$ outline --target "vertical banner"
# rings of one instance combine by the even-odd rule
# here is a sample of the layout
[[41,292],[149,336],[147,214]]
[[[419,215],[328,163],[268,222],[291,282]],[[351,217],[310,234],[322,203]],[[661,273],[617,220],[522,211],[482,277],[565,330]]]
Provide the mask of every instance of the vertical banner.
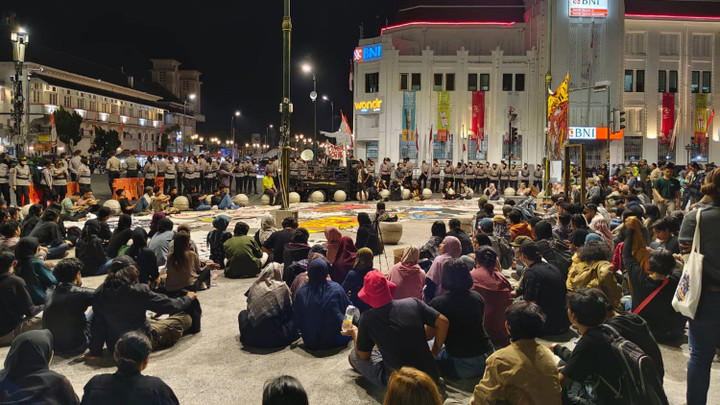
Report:
[[449,133],[450,111],[450,93],[447,91],[438,91],[438,119],[437,126],[438,124],[437,139],[439,141],[444,142],[448,140]]
[[672,137],[672,132],[674,128],[675,116],[675,93],[663,93],[662,115],[661,128],[661,144],[669,144]]
[[404,141],[414,141],[416,136],[415,121],[415,91],[403,91],[403,106],[402,139]]
[[699,144],[705,144],[705,138],[708,128],[708,117],[707,98],[707,94],[695,94],[695,120],[694,143]]
[[485,98],[485,93],[482,91],[472,91],[472,116],[471,139],[477,143],[484,140],[484,120]]
[[563,81],[554,93],[548,96],[548,136],[549,140],[548,149],[548,155],[550,160],[562,160],[562,151],[568,136],[568,91],[569,73],[567,73]]

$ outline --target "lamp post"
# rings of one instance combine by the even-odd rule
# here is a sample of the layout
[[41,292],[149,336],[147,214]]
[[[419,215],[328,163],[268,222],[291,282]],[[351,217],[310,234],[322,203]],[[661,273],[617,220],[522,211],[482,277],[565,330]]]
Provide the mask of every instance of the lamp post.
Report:
[[331,123],[330,132],[334,132],[334,103],[332,99],[330,99],[327,95],[323,95],[322,98],[325,101],[330,103],[331,109]]
[[280,186],[282,209],[286,211],[289,207],[289,179],[287,175],[289,173],[290,135],[290,116],[292,112],[292,104],[290,100],[290,71],[291,39],[292,25],[290,13],[290,0],[284,0],[284,13],[281,26],[283,37],[283,74],[282,79],[283,89],[282,100],[280,106],[281,117],[280,130],[280,135],[282,151],[281,154],[281,179]]
[[13,118],[14,124],[12,129],[12,133],[15,138],[16,149],[19,157],[23,151],[23,147],[25,140],[22,135],[22,120],[24,112],[24,100],[22,84],[22,73],[25,56],[25,50],[26,46],[29,42],[29,36],[23,28],[18,28],[16,31],[11,33],[11,41],[13,44],[13,59],[15,63],[15,73],[12,78],[13,84],[13,93],[12,110],[11,114]]
[[310,94],[310,98],[313,104],[313,111],[314,109],[313,116],[314,125],[313,138],[313,143],[316,143],[317,139],[317,102],[316,104],[317,98],[317,78],[314,70],[311,65],[307,64],[302,65],[302,70],[306,73],[311,73],[313,82],[313,90]]
[[273,124],[269,124],[266,128],[266,131],[265,144],[268,144],[269,133],[270,129],[272,129],[274,127]]
[[[231,139],[233,143],[233,145],[236,140],[235,135],[235,122],[236,118],[241,116],[241,112],[237,109],[231,117]],[[234,148],[233,151],[233,160],[234,160],[236,156],[235,155],[236,150]]]

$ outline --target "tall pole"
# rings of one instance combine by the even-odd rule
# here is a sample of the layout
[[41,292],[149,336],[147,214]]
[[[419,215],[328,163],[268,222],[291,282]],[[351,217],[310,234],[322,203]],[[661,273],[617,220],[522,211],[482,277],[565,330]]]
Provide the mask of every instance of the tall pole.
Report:
[[313,69],[313,92],[314,96],[312,102],[313,100],[314,118],[314,122],[313,143],[313,150],[315,150],[315,146],[317,143],[317,85],[317,81],[315,72]]
[[549,186],[550,182],[549,139],[549,121],[548,100],[550,96],[552,81],[552,32],[553,10],[553,1],[547,1],[547,19],[546,23],[547,27],[546,45],[547,51],[546,61],[547,69],[545,80],[545,147],[544,178],[543,185],[546,197],[550,197],[551,191]]
[[334,132],[334,103],[331,99],[330,103],[331,105],[331,127],[330,131],[333,132]]
[[[607,141],[606,158],[606,162],[608,173],[610,173],[610,136],[612,132],[611,123],[611,93],[610,95],[611,88],[609,84],[606,89],[607,91],[607,118],[608,136]],[[606,179],[606,181],[608,180],[610,179]]]
[[290,66],[291,38],[292,24],[290,14],[290,0],[284,0],[284,14],[282,22],[283,46],[283,93],[281,105],[280,144],[281,148],[281,182],[280,182],[282,209],[289,209],[289,183],[288,179],[289,169],[290,139],[290,116],[291,112],[290,91]]

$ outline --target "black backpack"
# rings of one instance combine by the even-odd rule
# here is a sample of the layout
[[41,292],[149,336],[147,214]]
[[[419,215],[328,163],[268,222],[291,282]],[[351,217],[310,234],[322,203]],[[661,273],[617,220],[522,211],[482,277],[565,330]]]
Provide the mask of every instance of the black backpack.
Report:
[[668,401],[655,363],[652,358],[648,356],[634,343],[622,337],[614,327],[604,323],[602,327],[609,337],[612,350],[623,370],[619,388],[601,377],[600,381],[616,394],[616,399],[627,405],[668,405]]
[[495,249],[502,268],[507,269],[511,267],[513,262],[514,254],[513,250],[505,238],[492,235],[489,237],[491,241],[493,249]]

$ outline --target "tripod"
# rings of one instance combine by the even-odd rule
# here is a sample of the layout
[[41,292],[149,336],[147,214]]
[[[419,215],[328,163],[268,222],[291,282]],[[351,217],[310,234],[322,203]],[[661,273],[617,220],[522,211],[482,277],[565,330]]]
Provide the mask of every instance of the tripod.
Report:
[[[389,263],[387,259],[385,245],[381,229],[380,228],[379,223],[380,221],[376,217],[374,221],[373,220],[373,225],[375,229],[375,231],[378,237],[378,243],[382,245],[382,250],[381,254],[385,259],[386,266],[389,271],[390,268]],[[382,259],[379,259],[379,269],[382,273]]]

